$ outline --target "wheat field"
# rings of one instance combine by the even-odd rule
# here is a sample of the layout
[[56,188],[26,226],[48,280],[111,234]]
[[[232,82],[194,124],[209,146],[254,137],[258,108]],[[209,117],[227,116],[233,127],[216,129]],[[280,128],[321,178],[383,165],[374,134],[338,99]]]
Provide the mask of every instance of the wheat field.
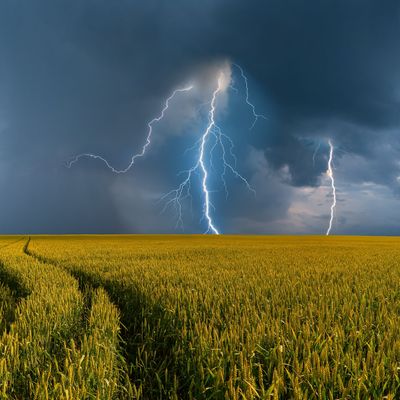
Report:
[[0,238],[0,324],[1,328],[0,399],[361,399],[400,399],[400,238],[352,237],[172,236],[12,236]]

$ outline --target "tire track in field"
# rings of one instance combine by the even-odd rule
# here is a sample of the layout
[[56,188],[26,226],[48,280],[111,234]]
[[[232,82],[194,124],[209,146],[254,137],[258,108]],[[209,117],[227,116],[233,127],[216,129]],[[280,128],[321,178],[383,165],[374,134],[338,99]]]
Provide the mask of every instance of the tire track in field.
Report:
[[[176,330],[170,316],[160,304],[154,302],[144,293],[133,285],[127,285],[119,281],[108,280],[89,272],[76,268],[72,265],[65,267],[61,266],[79,282],[80,287],[88,286],[94,289],[101,287],[106,291],[110,299],[120,312],[121,318],[121,335],[123,342],[123,354],[131,369],[130,376],[131,382],[135,385],[142,385],[143,391],[140,398],[147,400],[170,398],[171,382],[161,382],[160,376],[164,376],[166,371],[169,371],[174,364],[175,356],[173,350],[176,338]],[[178,399],[189,399],[190,384],[183,369],[173,371],[179,376],[180,385]],[[44,263],[55,264],[54,260],[30,250],[28,244],[25,249],[26,254]],[[152,338],[151,343],[146,342],[143,336],[143,322],[150,326],[149,330],[156,336]],[[149,351],[152,355],[150,361],[144,360],[142,353]],[[143,362],[151,364],[151,369],[145,369]],[[161,331],[158,322],[165,321]],[[142,310],[146,311],[146,316],[142,316]],[[167,381],[173,381],[170,377]]]
[[21,241],[25,239],[26,237],[27,236],[22,236],[22,237],[16,240],[6,244],[7,245],[0,246],[0,250],[4,248],[8,247]]
[[[129,382],[128,375],[128,364],[126,358],[125,341],[121,339],[123,335],[121,333],[125,328],[120,319],[123,315],[119,307],[112,301],[111,297],[106,288],[101,285],[94,285],[88,280],[84,279],[72,270],[56,263],[52,260],[35,253],[28,248],[31,241],[31,237],[29,237],[23,249],[24,254],[32,259],[59,269],[63,271],[72,277],[77,281],[79,290],[81,292],[84,302],[83,318],[84,328],[82,334],[83,337],[90,331],[90,316],[95,306],[96,298],[99,289],[103,290],[108,302],[118,313],[118,323],[114,324],[120,328],[116,345],[119,348],[116,351],[119,366],[118,369],[121,374],[120,381],[121,387],[118,399],[135,399],[141,397],[136,392]],[[82,337],[76,337],[77,344]],[[126,374],[124,378],[124,373]]]
[[29,236],[23,248],[23,251],[25,255],[44,264],[50,265],[57,268],[61,269],[73,277],[78,283],[78,287],[83,299],[84,306],[82,314],[82,319],[81,324],[82,322],[83,331],[85,332],[88,326],[88,319],[92,305],[92,298],[93,288],[81,284],[80,280],[75,277],[70,271],[57,265],[53,262],[33,253],[29,249],[29,245],[31,241],[31,236]]
[[[90,293],[96,289],[101,287],[106,290],[111,302],[118,310],[122,318],[124,316],[123,312],[118,301],[115,301],[115,296],[108,286],[108,285],[103,282],[95,281],[91,275],[83,272],[57,265],[54,261],[32,251],[28,248],[32,237],[29,237],[27,242],[24,247],[24,253],[28,256],[42,263],[48,264],[59,267],[75,278],[78,282],[79,289],[81,292],[85,300],[85,306],[88,306],[89,308],[84,311],[87,316],[90,307],[91,298]],[[122,349],[125,357],[127,357],[128,353],[125,347],[126,341],[126,335],[122,334],[127,330],[125,323],[122,320],[121,327],[121,335],[123,339],[122,345]],[[128,361],[131,361],[128,356]]]
[[[29,242],[30,238],[23,237],[4,246],[0,254],[1,272],[3,276],[13,289],[21,289],[21,299],[15,310],[15,318],[8,331],[3,333],[1,337],[1,347],[3,359],[2,379],[0,380],[1,392],[6,397],[22,399],[35,398],[44,398],[42,394],[55,390],[61,390],[49,374],[52,370],[56,380],[61,380],[66,371],[58,375],[64,366],[63,360],[67,360],[67,353],[64,344],[74,337],[76,328],[81,326],[79,322],[83,302],[79,292],[77,282],[65,272],[51,266],[47,266],[32,259],[24,254],[24,249]],[[46,376],[47,380],[43,380],[42,376]],[[4,247],[8,247],[6,252]]]

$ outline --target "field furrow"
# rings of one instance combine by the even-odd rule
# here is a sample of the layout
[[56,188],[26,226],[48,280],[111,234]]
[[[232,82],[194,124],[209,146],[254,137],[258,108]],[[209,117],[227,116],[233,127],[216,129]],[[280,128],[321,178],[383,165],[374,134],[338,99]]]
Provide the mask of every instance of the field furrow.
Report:
[[[65,270],[52,264],[41,262],[26,254],[26,250],[29,244],[29,240],[25,243],[15,243],[2,249],[0,256],[2,280],[12,289],[21,294],[22,299],[16,308],[14,321],[8,331],[4,331],[0,341],[1,356],[0,373],[0,388],[2,398],[29,399],[105,399],[122,398],[128,395],[129,386],[124,383],[125,365],[119,354],[119,314],[103,291],[88,292],[83,295],[78,286],[78,282]],[[86,304],[91,306],[88,310],[84,309]]]

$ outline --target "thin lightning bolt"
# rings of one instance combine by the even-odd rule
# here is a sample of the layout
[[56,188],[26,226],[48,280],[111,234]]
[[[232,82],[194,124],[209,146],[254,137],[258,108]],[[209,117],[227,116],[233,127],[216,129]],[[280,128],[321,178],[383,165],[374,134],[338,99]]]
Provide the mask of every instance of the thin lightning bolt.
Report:
[[73,164],[74,164],[83,158],[88,158],[101,160],[106,166],[109,169],[116,174],[122,174],[128,172],[132,168],[135,163],[136,159],[144,156],[148,147],[151,143],[151,138],[153,130],[153,124],[161,121],[164,117],[166,111],[168,110],[170,101],[179,93],[183,92],[187,92],[193,89],[193,84],[183,88],[179,88],[173,91],[173,92],[166,100],[163,108],[160,114],[156,117],[151,120],[148,124],[148,131],[145,143],[142,148],[140,152],[133,155],[130,162],[126,168],[122,169],[117,169],[110,164],[107,159],[99,155],[94,154],[90,153],[83,153],[76,156],[65,165],[69,168],[71,168]]
[[267,120],[268,119],[265,115],[257,113],[254,104],[250,102],[249,97],[248,79],[243,70],[241,66],[235,63],[231,64],[233,65],[238,69],[239,69],[241,76],[243,79],[245,86],[245,100],[249,107],[251,108],[253,116],[254,116],[254,120],[250,128],[250,130],[252,130],[257,122],[260,118]]
[[204,160],[204,150],[207,139],[210,134],[211,130],[215,127],[215,104],[217,95],[220,91],[223,77],[223,75],[219,76],[217,89],[213,93],[211,104],[210,114],[210,122],[205,132],[202,137],[200,148],[200,155],[198,163],[200,164],[203,175],[202,182],[202,187],[204,195],[205,206],[204,213],[208,223],[208,232],[210,231],[218,235],[219,233],[213,223],[212,219],[210,215],[210,206],[209,191],[207,185],[207,180],[208,174],[206,166]]
[[328,142],[330,150],[329,153],[328,165],[327,174],[330,179],[331,183],[332,193],[333,197],[333,201],[331,206],[330,219],[328,228],[326,233],[327,237],[329,235],[332,228],[333,219],[334,215],[334,211],[336,206],[336,190],[334,177],[332,165],[334,149],[333,145],[330,139],[329,138]]
[[[230,137],[223,133],[221,129],[216,123],[215,119],[216,107],[216,103],[218,95],[223,89],[223,84],[225,77],[221,71],[218,80],[218,84],[212,95],[209,112],[209,122],[207,127],[200,139],[188,151],[198,148],[198,157],[195,165],[191,168],[180,173],[185,175],[185,177],[178,187],[165,194],[160,200],[165,202],[163,211],[169,206],[174,206],[177,214],[177,226],[183,227],[182,210],[182,203],[184,199],[191,198],[191,182],[194,174],[201,174],[201,187],[204,199],[203,208],[203,215],[207,223],[207,229],[205,233],[220,234],[219,230],[216,227],[210,212],[214,207],[210,199],[210,191],[208,185],[208,181],[209,173],[206,158],[207,146],[211,137],[215,140],[209,152],[209,163],[211,168],[214,169],[212,160],[214,151],[218,145],[222,154],[222,161],[223,169],[221,177],[226,194],[228,198],[228,191],[225,176],[226,172],[230,171],[234,176],[242,181],[251,192],[256,193],[249,183],[236,169],[236,158],[233,152],[234,145]],[[229,145],[229,152],[226,151],[226,145]]]

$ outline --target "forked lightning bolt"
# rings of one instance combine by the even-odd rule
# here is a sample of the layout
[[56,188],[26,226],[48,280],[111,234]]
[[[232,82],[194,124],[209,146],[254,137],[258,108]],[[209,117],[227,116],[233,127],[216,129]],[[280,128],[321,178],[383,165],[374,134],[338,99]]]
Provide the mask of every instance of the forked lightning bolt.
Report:
[[[201,175],[201,188],[203,203],[203,216],[207,223],[206,233],[220,234],[212,217],[212,212],[214,208],[210,198],[211,194],[209,187],[210,170],[215,171],[213,160],[216,149],[219,151],[222,170],[220,177],[225,190],[226,198],[229,194],[227,184],[225,179],[227,171],[243,182],[250,191],[255,192],[246,179],[236,169],[237,160],[234,151],[234,144],[231,138],[222,131],[215,121],[218,95],[224,90],[229,87],[238,92],[231,83],[222,71],[218,78],[218,84],[212,95],[211,101],[204,103],[210,105],[208,113],[208,125],[200,138],[189,151],[196,150],[198,154],[194,166],[188,170],[180,172],[186,176],[178,187],[164,195],[161,200],[165,202],[164,210],[169,206],[174,206],[177,214],[177,226],[183,226],[183,201],[191,196],[192,179],[195,175]],[[99,155],[90,153],[83,153],[76,156],[66,164],[69,169],[82,158],[96,159],[102,161],[109,170],[116,174],[122,174],[127,172],[134,166],[136,159],[144,156],[150,144],[153,131],[153,125],[163,119],[171,101],[178,93],[191,91],[194,86],[190,85],[186,87],[177,89],[167,98],[160,114],[149,122],[146,140],[140,152],[134,154],[126,168],[118,169],[111,165],[107,159]],[[246,103],[251,108],[254,119],[251,130],[260,118],[267,119],[264,115],[257,113],[255,107],[249,100],[248,80],[242,68],[237,64],[232,64],[239,70],[244,82]]]
[[118,169],[112,166],[107,159],[99,155],[94,154],[90,153],[83,153],[76,156],[66,164],[69,169],[74,164],[83,158],[97,159],[101,161],[114,173],[118,174],[122,174],[128,172],[133,166],[137,158],[143,157],[145,154],[147,149],[151,143],[151,139],[153,130],[153,124],[159,122],[164,118],[165,114],[169,107],[169,102],[179,93],[183,92],[187,92],[193,89],[193,84],[183,88],[179,88],[174,91],[166,100],[163,108],[160,114],[156,117],[151,120],[148,124],[148,131],[145,143],[142,148],[141,151],[133,155],[127,167],[123,169]]
[[330,139],[329,138],[328,142],[330,150],[329,153],[328,165],[327,174],[330,179],[331,183],[331,187],[332,191],[333,201],[331,205],[330,218],[328,229],[327,229],[326,233],[327,237],[331,232],[334,215],[334,211],[336,206],[336,192],[335,181],[334,177],[332,164],[333,162],[333,158],[334,148],[332,143]]
[[[182,213],[182,201],[187,198],[191,197],[191,184],[194,173],[201,173],[201,187],[203,195],[203,215],[207,222],[207,229],[205,233],[219,234],[220,233],[215,224],[211,215],[211,209],[214,208],[210,199],[210,190],[208,186],[209,166],[213,168],[212,156],[215,149],[218,145],[222,154],[222,163],[223,169],[221,177],[227,197],[228,191],[225,176],[227,169],[237,178],[243,181],[249,190],[255,193],[254,189],[250,185],[248,181],[236,170],[236,158],[233,152],[234,145],[232,141],[221,129],[216,123],[215,119],[216,107],[216,103],[218,95],[223,89],[224,81],[226,78],[222,71],[218,78],[217,88],[213,92],[208,115],[209,119],[209,123],[200,139],[196,143],[192,150],[198,146],[198,157],[196,162],[193,167],[188,170],[180,172],[186,176],[178,187],[164,195],[161,200],[165,201],[164,209],[172,205],[175,207],[177,214],[177,225],[183,226]],[[211,149],[207,153],[210,137],[214,139]],[[229,157],[226,149],[226,143],[229,147]],[[205,154],[208,153],[208,158]]]
[[[252,130],[257,122],[260,118],[267,120],[266,116],[262,114],[258,114],[256,111],[254,104],[250,102],[249,97],[248,79],[243,70],[241,66],[235,63],[231,64],[234,65],[240,72],[241,76],[243,79],[245,87],[245,100],[249,107],[251,108],[253,116],[254,116],[254,120],[250,128],[250,130]],[[232,89],[236,90],[235,88]]]

